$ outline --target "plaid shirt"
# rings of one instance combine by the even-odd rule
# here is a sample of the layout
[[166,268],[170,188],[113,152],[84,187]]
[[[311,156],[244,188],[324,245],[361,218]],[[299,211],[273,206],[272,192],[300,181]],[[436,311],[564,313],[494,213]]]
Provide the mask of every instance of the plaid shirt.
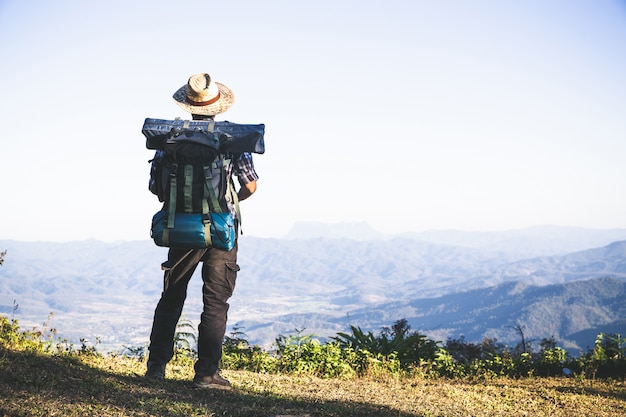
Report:
[[246,184],[258,180],[258,176],[254,168],[253,160],[251,154],[247,152],[241,154],[237,157],[236,155],[231,155],[232,158],[238,157],[234,161],[230,166],[230,170],[233,171],[227,173],[229,176],[233,174],[237,176],[240,184]]
[[[233,174],[237,177],[240,185],[244,185],[259,179],[254,167],[252,156],[250,153],[246,152],[241,154],[227,154],[225,157],[234,161],[227,166],[226,171],[226,177],[229,181]],[[239,214],[231,199],[226,197],[222,202],[226,202],[226,204],[233,217],[240,221]]]

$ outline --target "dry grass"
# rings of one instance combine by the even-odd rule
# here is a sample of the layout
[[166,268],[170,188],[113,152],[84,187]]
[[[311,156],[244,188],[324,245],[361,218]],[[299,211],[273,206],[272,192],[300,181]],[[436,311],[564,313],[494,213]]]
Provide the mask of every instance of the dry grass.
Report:
[[280,375],[266,375],[235,371],[223,372],[236,388],[230,392],[194,390],[191,384],[192,369],[190,364],[168,366],[167,381],[153,382],[143,379],[144,364],[130,359],[72,355],[54,356],[17,350],[0,348],[0,415],[7,416],[281,416],[531,416],[569,417],[584,416],[626,416],[626,386],[625,382],[593,381],[571,378],[500,379],[487,381],[474,381],[380,378],[340,380]]

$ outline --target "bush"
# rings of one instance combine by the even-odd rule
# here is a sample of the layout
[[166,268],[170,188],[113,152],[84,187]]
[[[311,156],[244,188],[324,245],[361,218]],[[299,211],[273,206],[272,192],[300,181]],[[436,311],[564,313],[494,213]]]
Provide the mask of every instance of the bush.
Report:
[[[480,344],[466,343],[464,339],[448,340],[444,347],[437,347],[438,343],[410,331],[402,320],[392,330],[384,329],[379,336],[352,326],[352,334],[339,333],[330,342],[322,343],[315,335],[303,335],[301,330],[296,330],[296,334],[286,337],[281,335],[276,340],[276,349],[271,352],[249,344],[242,331],[225,338],[222,362],[222,369],[245,370],[260,373],[280,373],[344,379],[363,376],[376,377],[411,375],[415,377],[478,378],[546,376],[560,376],[566,367],[579,378],[604,378],[623,379],[626,375],[626,340],[620,335],[598,334],[594,348],[577,359],[570,358],[565,350],[557,346],[553,338],[543,339],[539,353],[512,351],[494,340],[486,339]],[[66,340],[52,340],[57,331],[49,327],[52,313],[41,329],[21,331],[17,322],[0,315],[0,350],[17,349],[68,355],[92,355],[101,356],[96,345],[90,347],[85,339],[81,340],[81,347],[77,349]],[[196,340],[193,333],[179,331],[175,346],[174,363],[186,368],[192,368],[196,357],[192,342]],[[144,361],[145,347],[134,349],[128,347],[123,355]]]
[[6,317],[0,315],[0,342],[1,346],[6,347],[11,347],[20,342],[24,340],[23,334],[19,332],[19,326],[16,320],[9,321]]

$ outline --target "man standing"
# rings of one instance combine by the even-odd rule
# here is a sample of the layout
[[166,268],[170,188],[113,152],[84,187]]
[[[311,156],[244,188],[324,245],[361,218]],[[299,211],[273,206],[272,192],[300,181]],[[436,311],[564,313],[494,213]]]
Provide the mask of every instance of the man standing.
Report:
[[[230,382],[219,375],[219,370],[229,305],[227,301],[232,296],[238,271],[237,258],[238,246],[236,242],[233,250],[227,251],[214,248],[198,249],[169,248],[167,261],[162,264],[164,275],[164,289],[155,311],[150,340],[146,378],[160,380],[164,378],[166,364],[173,358],[174,346],[174,336],[186,297],[188,283],[197,266],[201,263],[202,281],[203,310],[198,331],[198,359],[195,365],[194,386],[201,388],[231,389]],[[191,76],[186,84],[174,93],[173,98],[180,107],[191,114],[194,120],[210,120],[229,109],[234,102],[234,96],[231,90],[224,85],[213,81],[209,74],[204,73]],[[251,154],[246,152],[238,154],[224,154],[222,160],[233,161],[223,170],[227,178],[221,184],[228,184],[233,175],[237,177],[240,187],[237,193],[239,201],[243,201],[255,192],[258,176],[255,171]],[[226,190],[219,190],[220,206],[228,207],[236,221],[238,227],[237,211],[232,201],[225,201]]]

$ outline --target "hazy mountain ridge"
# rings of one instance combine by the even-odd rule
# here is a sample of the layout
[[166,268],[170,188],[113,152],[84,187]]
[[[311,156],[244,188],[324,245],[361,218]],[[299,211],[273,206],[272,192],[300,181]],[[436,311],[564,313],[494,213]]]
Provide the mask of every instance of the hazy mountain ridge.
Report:
[[517,261],[496,270],[493,275],[504,280],[522,280],[537,285],[546,285],[561,282],[568,282],[588,278],[607,276],[626,277],[626,241],[619,241],[600,248],[594,248],[560,256],[546,256]]
[[[253,343],[269,344],[280,333],[290,333],[297,327],[324,336],[345,330],[350,323],[373,331],[406,317],[416,329],[424,329],[439,337],[459,335],[480,338],[490,332],[502,340],[515,335],[505,329],[512,320],[525,321],[535,329],[552,330],[549,326],[533,324],[542,318],[531,315],[532,311],[564,312],[566,319],[584,326],[560,325],[556,336],[573,346],[580,342],[581,335],[626,319],[626,313],[617,307],[614,315],[600,312],[602,304],[612,305],[611,295],[598,295],[597,299],[582,298],[567,309],[550,301],[549,293],[542,293],[536,286],[562,285],[564,291],[578,281],[587,281],[592,287],[608,285],[601,279],[609,277],[621,283],[626,277],[626,242],[605,242],[605,246],[557,256],[545,255],[564,250],[552,244],[545,249],[545,237],[538,237],[538,246],[525,251],[544,254],[527,260],[506,245],[497,250],[428,242],[403,236],[380,240],[360,240],[337,238],[293,239],[265,239],[245,236],[241,238],[239,262],[242,268],[231,304],[230,325],[240,324]],[[50,311],[56,313],[51,326],[58,328],[62,336],[75,340],[100,336],[109,345],[145,343],[162,284],[161,264],[167,252],[149,241],[110,243],[91,241],[60,243],[0,241],[0,249],[7,249],[6,263],[0,270],[0,312],[11,316],[13,299],[20,305],[15,317],[27,325],[41,325]],[[193,277],[184,315],[195,321],[201,310],[200,277]],[[518,301],[506,304],[503,292]],[[483,306],[473,308],[471,303],[479,297]],[[588,314],[582,314],[588,303],[593,307]],[[509,308],[509,317],[498,308]],[[600,231],[604,238],[616,235]],[[455,319],[455,311],[463,320]],[[518,300],[518,293],[526,296]]]
[[527,340],[539,340],[543,338],[553,336],[569,349],[585,349],[594,343],[584,331],[594,329],[590,334],[593,338],[600,332],[626,332],[626,280],[611,278],[596,278],[596,279],[538,287],[519,282],[509,282],[493,287],[428,299],[419,299],[404,303],[393,303],[380,305],[373,309],[357,311],[351,314],[352,319],[366,324],[375,322],[372,317],[405,317],[413,327],[439,339],[464,336],[469,340],[480,340],[485,336],[505,341],[520,339],[513,327],[523,325]]

